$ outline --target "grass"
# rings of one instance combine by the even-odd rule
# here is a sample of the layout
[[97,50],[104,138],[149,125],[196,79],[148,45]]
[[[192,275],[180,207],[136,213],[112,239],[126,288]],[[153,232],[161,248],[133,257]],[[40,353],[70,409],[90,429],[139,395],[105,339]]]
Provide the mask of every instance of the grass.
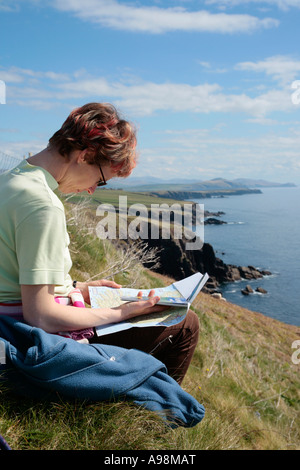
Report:
[[[110,204],[114,206],[114,207],[118,207],[119,203],[119,196],[126,197],[128,206],[132,205],[136,203],[142,204],[146,206],[147,208],[151,208],[151,204],[157,204],[161,205],[167,203],[171,205],[174,203],[182,206],[188,201],[179,201],[175,199],[162,197],[152,196],[144,192],[133,192],[124,190],[120,191],[111,189],[104,189],[104,191],[102,187],[101,192],[97,189],[92,196],[89,196],[89,206],[95,207],[100,204]],[[84,196],[80,195],[73,195],[67,199],[71,202],[81,202]]]
[[[0,431],[13,449],[24,450],[181,450],[252,450],[256,449],[273,450],[300,450],[300,383],[299,374],[300,366],[292,362],[292,342],[300,337],[300,328],[285,324],[200,292],[193,306],[200,319],[200,339],[191,365],[182,386],[206,407],[206,416],[200,424],[190,429],[179,428],[175,430],[167,429],[158,416],[128,403],[99,403],[91,404],[64,400],[60,397],[50,403],[12,396],[8,391],[0,387]],[[116,261],[120,255],[110,243],[99,240],[89,230],[88,220],[92,223],[91,214],[87,211],[76,220],[72,214],[74,207],[67,204],[73,261],[73,276],[79,279],[85,279],[102,272],[109,273],[110,266],[115,266],[114,279],[126,286],[137,282],[140,288],[167,285],[173,280],[144,269],[138,261],[125,271]],[[83,221],[87,230],[81,230],[80,225]]]
[[[167,437],[163,435],[161,421],[154,415],[150,413],[145,421],[145,411],[128,403],[100,403],[92,405],[80,402],[69,402],[59,399],[55,402],[50,403],[27,400],[20,401],[20,399],[10,397],[5,406],[0,406],[2,418],[0,421],[1,425],[6,432],[6,437],[13,449],[24,450],[132,450],[156,449],[157,444],[159,449],[163,449],[169,445]],[[135,422],[134,433],[132,426]]]

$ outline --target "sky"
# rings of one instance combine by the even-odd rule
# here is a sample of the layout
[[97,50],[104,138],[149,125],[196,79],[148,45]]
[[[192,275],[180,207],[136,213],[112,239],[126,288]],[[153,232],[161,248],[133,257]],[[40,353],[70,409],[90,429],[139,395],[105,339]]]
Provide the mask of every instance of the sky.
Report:
[[112,102],[125,118],[134,123],[138,131],[139,164],[131,175],[167,179],[209,180],[215,178],[263,178],[270,181],[300,183],[300,0],[84,0],[0,0],[0,152],[20,158],[44,149],[51,135],[59,128],[71,110],[88,102]]

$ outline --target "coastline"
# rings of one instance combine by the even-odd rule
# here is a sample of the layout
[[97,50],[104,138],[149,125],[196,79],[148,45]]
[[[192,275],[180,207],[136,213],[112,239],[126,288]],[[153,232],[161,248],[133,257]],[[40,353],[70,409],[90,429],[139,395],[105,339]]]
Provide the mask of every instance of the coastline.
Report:
[[236,189],[209,190],[195,191],[173,190],[164,190],[150,191],[146,193],[150,196],[154,196],[171,199],[176,199],[181,201],[186,200],[202,199],[211,198],[217,198],[229,196],[238,196],[246,194],[262,194],[262,191],[259,189],[241,188]]
[[298,236],[300,225],[300,219],[295,215],[299,213],[299,187],[265,188],[262,195],[251,195],[240,198],[230,197],[223,199],[206,199],[205,208],[214,212],[221,211],[225,213],[220,218],[228,223],[220,226],[209,225],[205,227],[205,240],[210,242],[214,248],[217,256],[220,256],[225,263],[236,264],[251,264],[259,269],[271,271],[272,275],[264,277],[260,280],[252,280],[248,282],[255,292],[257,287],[261,287],[268,292],[264,294],[254,293],[243,295],[242,291],[248,285],[247,281],[230,284],[222,284],[221,289],[222,295],[228,300],[238,305],[263,313],[268,316],[281,320],[289,324],[300,325],[299,306],[300,298],[297,286],[300,273],[300,267],[297,261],[300,245]]
[[[218,234],[231,230],[234,237],[236,233],[234,225],[230,223],[222,225],[217,222],[221,219],[228,220],[226,211],[219,210],[219,202],[225,203],[231,200],[239,206],[238,198],[231,197],[222,199],[214,198],[208,199],[214,204],[212,209],[204,212],[204,217],[210,218],[209,229],[213,231],[220,240],[220,245],[204,243],[203,250],[185,250],[186,242],[183,236],[180,240],[172,238],[172,230],[174,219],[171,214],[170,220],[171,224],[171,235],[169,239],[139,239],[151,248],[160,249],[159,260],[161,267],[155,271],[178,280],[188,276],[197,271],[208,272],[211,278],[206,288],[206,292],[213,294],[222,294],[226,299],[241,306],[241,302],[233,302],[231,294],[227,295],[223,291],[224,287],[238,290],[240,297],[245,297],[240,292],[247,282],[256,287],[261,278],[262,284],[270,279],[274,282],[273,278],[278,278],[277,269],[269,269],[267,264],[262,263],[262,257],[258,263],[252,258],[253,247],[249,246],[242,254],[234,247],[234,253],[224,253],[221,247],[223,237]],[[181,201],[127,191],[121,191],[120,195],[128,197],[128,205],[139,203],[148,208],[148,219],[140,219],[143,226],[144,221],[150,223],[151,211],[151,204],[161,206],[165,204],[170,207],[177,202],[179,207],[186,203],[191,204],[191,200],[187,201]],[[115,207],[115,212],[118,219],[119,191],[106,189],[105,191],[97,192],[92,196],[90,208],[93,212],[101,204],[109,204]],[[274,305],[275,297],[272,292],[265,294],[255,292],[243,299],[243,306],[252,310],[262,312],[261,308],[249,307],[255,304],[255,300],[265,305],[271,300]],[[248,197],[244,195],[242,204],[248,200],[253,204],[260,204],[261,195],[249,193]],[[122,240],[114,239],[113,244],[125,248],[131,240]],[[298,325],[298,321],[294,322],[287,319],[286,323]],[[151,264],[144,263],[146,268],[151,269]],[[219,225],[223,227],[219,233],[219,227],[214,225]],[[74,198],[74,203],[79,202],[78,198]],[[150,235],[149,224],[146,230]],[[271,318],[279,318],[273,315],[271,311]],[[244,261],[245,265],[238,264]],[[284,298],[283,292],[279,295]],[[211,221],[212,217],[217,223]],[[287,305],[285,311],[289,312]],[[265,287],[269,292],[269,286]]]

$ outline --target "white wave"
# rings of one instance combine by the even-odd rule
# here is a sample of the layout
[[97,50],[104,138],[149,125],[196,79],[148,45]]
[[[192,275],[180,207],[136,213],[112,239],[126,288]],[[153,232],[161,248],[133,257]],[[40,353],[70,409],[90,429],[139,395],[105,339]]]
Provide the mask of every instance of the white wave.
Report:
[[244,225],[245,223],[246,222],[238,221],[239,222],[233,221],[229,221],[231,222],[227,222],[227,225]]

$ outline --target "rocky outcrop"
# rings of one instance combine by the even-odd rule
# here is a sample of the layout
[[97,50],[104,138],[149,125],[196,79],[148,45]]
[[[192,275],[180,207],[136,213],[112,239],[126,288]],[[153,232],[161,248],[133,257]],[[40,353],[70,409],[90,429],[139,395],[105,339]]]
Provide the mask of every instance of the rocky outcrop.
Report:
[[[218,287],[223,283],[233,282],[244,279],[257,279],[271,273],[267,271],[261,271],[253,266],[237,266],[229,264],[225,264],[221,259],[217,257],[213,248],[209,243],[202,243],[197,236],[192,232],[183,231],[181,238],[175,238],[173,230],[170,230],[170,236],[167,238],[157,237],[144,239],[144,243],[148,245],[148,248],[154,248],[158,249],[157,258],[158,263],[144,263],[145,267],[164,275],[169,276],[176,280],[180,280],[193,274],[198,271],[209,274],[209,279],[202,291],[211,293],[218,292]],[[122,240],[114,240],[114,242],[120,246],[129,243],[135,243],[130,239]],[[146,222],[146,231],[144,225],[144,233],[151,234],[151,222]],[[202,247],[195,249],[187,249],[189,245],[195,247]],[[187,238],[191,236],[195,239]],[[142,241],[139,237],[138,241]]]
[[261,287],[258,287],[254,290],[257,292],[263,294],[267,294],[267,290],[265,290],[265,289]]
[[251,286],[249,285],[247,285],[243,290],[242,288],[241,293],[244,295],[248,295],[254,292]]
[[[250,285],[245,285],[247,286],[243,289],[241,291],[242,294],[245,295],[253,294],[254,292],[254,291]],[[255,290],[255,292],[257,292],[261,294],[266,294],[267,292],[264,288],[260,287],[257,287]]]
[[210,217],[204,220],[204,225],[219,225],[226,224],[228,223],[224,221],[213,217]]
[[[209,243],[204,243],[201,249],[193,250],[187,250],[186,247],[190,241],[184,237],[176,239],[172,236],[168,239],[151,239],[145,240],[149,248],[159,248],[159,265],[155,270],[160,273],[174,278],[178,280],[193,274],[198,271],[203,273],[207,272],[210,277],[205,287],[204,291],[209,292],[216,292],[220,284],[245,279],[257,279],[271,273],[267,271],[261,271],[252,266],[237,266],[229,264],[225,264],[221,259],[217,257],[213,248]],[[150,269],[152,265],[144,265]]]

